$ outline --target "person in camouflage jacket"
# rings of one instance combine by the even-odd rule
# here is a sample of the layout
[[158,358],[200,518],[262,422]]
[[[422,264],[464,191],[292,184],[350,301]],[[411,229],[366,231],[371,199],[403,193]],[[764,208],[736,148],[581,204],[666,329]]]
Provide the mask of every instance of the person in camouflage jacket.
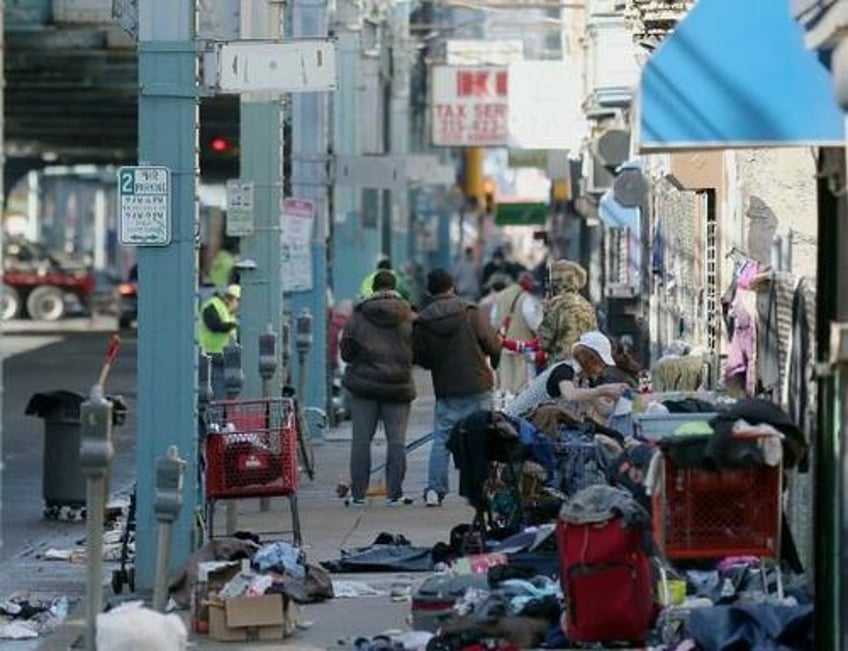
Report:
[[579,293],[587,284],[587,274],[583,267],[572,261],[562,259],[553,263],[550,270],[550,285],[553,296],[545,306],[543,319],[538,331],[538,337],[542,350],[548,355],[550,363],[572,358],[572,347],[585,332],[597,330],[597,318],[594,306]]

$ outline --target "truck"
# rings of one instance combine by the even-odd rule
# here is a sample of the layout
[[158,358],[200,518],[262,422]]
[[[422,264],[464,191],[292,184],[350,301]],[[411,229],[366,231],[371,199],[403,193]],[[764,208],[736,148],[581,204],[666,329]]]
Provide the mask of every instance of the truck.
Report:
[[95,289],[95,276],[90,265],[84,261],[50,250],[41,243],[31,241],[19,236],[5,236],[2,253],[2,275],[0,279],[0,319],[5,320],[26,317],[36,320],[57,321],[66,315],[68,306],[76,302],[86,309],[90,309],[91,299]]

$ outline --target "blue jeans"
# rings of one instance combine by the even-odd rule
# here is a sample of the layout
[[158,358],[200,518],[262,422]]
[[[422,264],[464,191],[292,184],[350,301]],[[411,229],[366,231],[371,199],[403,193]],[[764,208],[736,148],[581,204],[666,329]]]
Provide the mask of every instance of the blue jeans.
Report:
[[493,399],[491,391],[467,396],[440,398],[436,399],[434,412],[435,430],[429,459],[428,488],[436,491],[442,499],[447,493],[449,488],[449,470],[450,454],[446,446],[452,430],[456,423],[467,416],[479,410],[491,410],[493,406]]

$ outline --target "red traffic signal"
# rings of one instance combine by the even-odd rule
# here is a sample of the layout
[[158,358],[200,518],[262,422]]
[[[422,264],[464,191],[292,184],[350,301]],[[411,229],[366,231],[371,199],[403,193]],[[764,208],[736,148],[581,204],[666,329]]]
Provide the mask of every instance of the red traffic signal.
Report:
[[226,153],[232,149],[232,143],[226,139],[221,137],[214,137],[210,142],[210,146],[211,150],[217,153]]

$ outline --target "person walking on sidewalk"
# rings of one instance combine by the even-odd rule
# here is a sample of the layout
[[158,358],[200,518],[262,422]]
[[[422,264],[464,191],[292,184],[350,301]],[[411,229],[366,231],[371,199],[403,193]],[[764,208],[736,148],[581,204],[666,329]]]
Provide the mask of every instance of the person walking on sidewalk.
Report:
[[448,491],[449,455],[446,445],[452,429],[459,420],[478,410],[492,408],[493,368],[497,368],[501,349],[498,334],[492,326],[487,315],[475,305],[456,296],[452,276],[443,269],[436,269],[429,274],[427,284],[432,300],[419,314],[414,326],[414,363],[431,372],[436,400],[434,414],[435,428],[429,463],[428,486],[425,492],[426,506],[439,506]]
[[403,495],[403,483],[406,472],[405,438],[411,403],[416,394],[412,376],[414,315],[409,304],[396,290],[396,277],[390,270],[380,270],[374,277],[372,295],[357,305],[344,328],[340,343],[341,358],[347,363],[342,384],[350,392],[353,436],[350,460],[352,504],[364,506],[371,470],[371,445],[378,423],[382,422],[387,443],[386,480],[388,505],[410,504],[412,500]]

